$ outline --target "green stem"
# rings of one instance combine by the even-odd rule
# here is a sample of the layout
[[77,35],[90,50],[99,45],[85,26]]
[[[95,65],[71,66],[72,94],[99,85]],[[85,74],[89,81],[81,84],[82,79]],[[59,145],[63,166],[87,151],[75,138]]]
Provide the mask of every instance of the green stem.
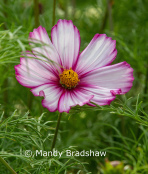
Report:
[[[4,0],[5,9],[7,6],[7,0]],[[7,13],[8,12],[4,11],[5,20],[7,17]],[[5,21],[4,24],[4,29],[7,30],[7,26]],[[7,20],[6,19],[6,21],[7,21]]]
[[54,136],[51,148],[51,152],[55,146],[56,141],[57,137],[57,135],[59,127],[62,114],[63,113],[59,113],[57,124]]
[[10,166],[0,155],[0,162],[4,165],[5,165],[6,168],[13,174],[17,174]]
[[38,0],[34,0],[34,8],[35,22],[35,27],[37,28],[39,25],[39,4]]
[[73,22],[75,20],[75,16],[76,8],[76,0],[71,0],[72,8],[72,12]]
[[28,100],[27,104],[28,102],[28,107],[31,113],[33,102],[33,97],[34,97],[32,93],[31,94],[30,90],[28,90]]
[[[8,98],[9,100],[8,91],[9,84],[8,79],[6,76],[3,84],[4,93],[3,91],[3,95],[4,107],[5,112],[5,116],[8,116],[7,108],[8,109],[7,107],[9,103],[9,102]],[[8,69],[8,68],[5,67],[4,72],[6,71],[7,73]],[[9,65],[8,64],[8,66],[9,66]]]
[[103,33],[104,30],[106,26],[108,17],[108,7],[106,7],[105,15],[104,16],[103,21],[101,26],[100,31],[99,33]]
[[144,97],[143,101],[146,102],[147,98],[145,95],[147,94],[148,86],[148,62],[147,60],[146,67],[146,73],[145,84],[144,93]]
[[55,22],[55,14],[56,4],[56,0],[53,0],[53,13],[52,26],[54,26]]
[[66,0],[65,3],[65,19],[68,19],[68,1]]
[[[8,83],[8,79],[6,76],[5,78],[2,89],[4,89],[3,95],[3,99],[5,107],[4,108],[6,117],[7,115],[7,106],[9,101],[8,100],[8,89],[7,89],[9,85]],[[5,21],[4,24],[4,30],[7,30],[7,25]],[[7,6],[7,0],[4,0],[5,9]],[[7,13],[5,10],[4,13],[5,19],[7,19]],[[8,71],[8,67],[7,67],[3,70],[7,72]]]
[[111,0],[107,0],[108,9],[109,21],[110,31],[113,31],[113,25],[112,12],[112,6],[111,2],[112,4]]

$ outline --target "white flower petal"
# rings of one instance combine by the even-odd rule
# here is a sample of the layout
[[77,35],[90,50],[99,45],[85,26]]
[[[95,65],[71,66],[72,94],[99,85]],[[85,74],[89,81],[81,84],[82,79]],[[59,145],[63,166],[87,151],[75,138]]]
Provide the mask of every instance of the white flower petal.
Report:
[[132,86],[132,83],[134,79],[133,74],[133,70],[130,66],[130,65],[125,62],[121,62],[121,63],[100,68],[98,68],[82,76],[80,80],[80,85],[90,84],[99,86],[100,87],[106,88],[110,89],[112,93],[116,94],[116,92],[113,92],[117,89],[121,89],[121,93],[119,94],[124,94],[130,90]]
[[92,40],[82,53],[80,54],[76,68],[76,71],[79,75],[80,76],[96,68],[102,67],[108,65],[115,59],[117,52],[115,48],[116,46],[116,41],[108,37],[104,34],[96,34]]
[[62,95],[61,96],[60,101],[59,99],[59,104],[58,108],[59,112],[70,112],[68,111],[72,108],[71,107],[78,105],[83,106],[83,105],[88,103],[91,101],[89,100],[93,98],[93,95],[88,95],[85,93],[84,93],[82,89],[76,89],[76,88],[73,90],[64,90]]
[[72,70],[75,66],[77,62],[78,57],[80,48],[80,35],[78,29],[73,25],[72,21],[63,20],[59,20],[56,25],[52,28],[51,35],[52,42],[55,47],[57,50],[59,54],[61,61],[61,63],[64,69],[68,69],[72,68]]
[[[41,45],[38,47],[33,48],[32,51],[36,57],[36,58],[41,60],[47,63],[49,63],[49,65],[53,70],[54,68],[54,71],[58,73],[61,69],[61,65],[60,58],[55,48],[51,42],[45,29],[41,26],[37,27],[39,28],[33,30],[33,32],[30,32],[29,35],[29,40],[37,44],[38,43]],[[57,70],[58,68],[58,72]]]
[[[109,105],[111,102],[112,101],[114,100],[116,96],[114,94],[115,92],[116,94],[121,92],[121,90],[119,89],[115,89],[113,94],[113,92],[112,93],[110,89],[100,87],[93,85],[85,85],[80,87],[83,89],[84,93],[86,93],[88,95],[94,95],[94,96],[91,100],[91,102],[95,103],[99,105]],[[87,104],[94,106],[93,104],[89,103]]]
[[63,91],[63,89],[59,86],[57,84],[51,83],[49,84],[45,84],[35,88],[31,89],[31,92],[36,96],[42,96],[45,98],[42,100],[42,104],[44,108],[45,107],[51,112],[55,112],[58,108],[58,103],[61,95]]
[[[42,84],[48,83],[52,81],[58,81],[59,79],[59,78],[51,68],[47,64],[40,60],[35,59],[35,56],[31,54],[28,52],[26,55],[27,58],[20,58],[20,64],[15,66],[16,76],[16,78],[21,85],[25,86],[30,88],[38,86]],[[29,58],[30,57],[34,57],[34,58]]]

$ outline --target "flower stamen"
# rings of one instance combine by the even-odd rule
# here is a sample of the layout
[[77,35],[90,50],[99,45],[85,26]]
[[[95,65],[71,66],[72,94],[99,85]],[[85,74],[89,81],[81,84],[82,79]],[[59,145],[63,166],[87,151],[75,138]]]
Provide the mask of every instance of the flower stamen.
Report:
[[61,72],[63,73],[59,75],[60,77],[60,83],[61,83],[63,87],[70,89],[76,87],[76,86],[80,80],[79,81],[78,74],[77,73],[70,68],[71,69],[66,70],[65,68],[63,72]]

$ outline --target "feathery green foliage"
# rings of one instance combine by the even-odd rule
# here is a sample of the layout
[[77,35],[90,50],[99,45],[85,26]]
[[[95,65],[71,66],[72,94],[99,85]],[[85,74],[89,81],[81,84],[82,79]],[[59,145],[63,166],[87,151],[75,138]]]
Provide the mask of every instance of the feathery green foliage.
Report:
[[[26,0],[1,0],[0,5],[0,155],[19,174],[83,174],[140,174],[148,174],[148,168],[148,99],[148,44],[147,40],[148,36],[148,24],[147,20],[148,14],[147,8],[148,4],[147,0],[139,1],[141,0],[132,1],[126,0],[122,1],[112,0],[84,0],[62,0],[56,1],[56,23],[58,19],[68,19],[72,20],[79,30],[81,37],[81,51],[85,48],[96,33],[105,33],[116,41],[118,54],[114,63],[123,61],[127,61],[134,70],[134,83],[132,88],[125,96],[119,96],[112,102],[110,106],[101,106],[91,107],[86,105],[82,107],[77,106],[71,109],[70,114],[63,113],[59,133],[57,139],[55,150],[62,152],[62,156],[36,156],[36,150],[50,151],[57,120],[57,112],[51,113],[41,105],[42,98],[38,97],[35,98],[29,90],[18,83],[15,77],[15,73],[14,66],[20,63],[20,56],[25,56],[26,51],[37,46],[43,46],[42,43],[29,44],[28,38],[29,32],[32,32],[35,27],[34,1]],[[39,24],[45,27],[50,37],[52,25],[53,0],[38,0],[39,4]],[[106,152],[106,156],[91,156],[87,157],[79,156],[66,156],[66,150],[77,151],[90,151],[102,151]],[[6,167],[0,163],[0,173],[4,174],[8,174]],[[25,156],[25,153],[33,151],[30,157]],[[113,164],[113,160],[117,164],[115,167]]]

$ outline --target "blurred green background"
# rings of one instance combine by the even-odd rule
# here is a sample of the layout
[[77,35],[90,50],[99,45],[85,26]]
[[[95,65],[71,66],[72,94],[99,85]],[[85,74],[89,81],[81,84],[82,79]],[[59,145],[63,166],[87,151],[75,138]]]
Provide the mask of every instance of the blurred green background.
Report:
[[[55,1],[49,0],[1,0],[0,3],[0,154],[13,168],[18,174],[44,174],[49,173],[58,174],[83,174],[87,173],[98,174],[148,174],[148,118],[148,100],[147,102],[148,94],[148,0],[120,0],[59,0]],[[69,157],[63,156],[62,158],[54,157],[37,157],[33,156],[29,158],[24,155],[25,150],[31,150],[33,151],[41,149],[48,151],[50,150],[52,140],[59,112],[51,113],[41,105],[42,98],[33,96],[30,90],[20,85],[16,80],[14,66],[19,64],[21,53],[29,49],[28,39],[29,33],[35,28],[41,25],[46,28],[49,36],[53,25],[59,19],[63,19],[72,20],[74,24],[80,32],[81,40],[80,52],[87,46],[96,33],[104,33],[115,40],[118,53],[116,59],[113,63],[125,61],[129,63],[134,70],[134,81],[132,89],[125,95],[119,96],[108,106],[91,108],[87,106],[73,108],[69,114],[63,113],[56,145],[56,149],[63,152],[67,149],[74,149],[80,151],[85,150],[102,151],[106,151],[106,157]],[[5,167],[0,162],[0,174],[5,174],[9,173]]]

